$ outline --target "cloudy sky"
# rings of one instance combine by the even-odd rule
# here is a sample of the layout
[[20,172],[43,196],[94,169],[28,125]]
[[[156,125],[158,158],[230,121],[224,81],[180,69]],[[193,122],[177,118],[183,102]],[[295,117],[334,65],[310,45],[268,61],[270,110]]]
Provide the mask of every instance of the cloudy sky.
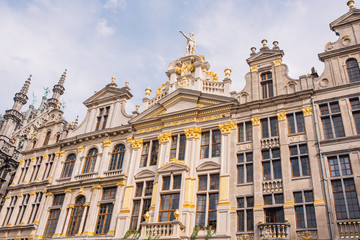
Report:
[[223,70],[229,66],[232,70],[232,90],[239,92],[244,86],[244,77],[249,69],[245,61],[249,56],[251,46],[261,47],[260,41],[265,38],[271,43],[275,40],[279,41],[279,47],[285,51],[284,63],[288,65],[290,77],[296,78],[300,75],[307,74],[314,65],[320,74],[324,66],[318,59],[317,54],[322,52],[326,43],[338,39],[329,28],[329,23],[347,12],[346,0],[206,0],[53,0],[1,0],[0,5],[0,114],[12,107],[14,94],[18,92],[29,74],[33,75],[29,95],[31,103],[33,92],[37,99],[35,106],[39,106],[44,87],[54,87],[64,70],[69,69],[65,85],[66,90],[61,99],[66,103],[65,116],[68,121],[73,121],[78,114],[80,123],[85,116],[87,108],[81,103],[93,94],[95,90],[100,90],[115,77],[117,85],[124,86],[124,81],[129,81],[131,90],[134,97],[128,104],[128,112],[133,111],[136,104],[141,104],[146,86],[154,90],[167,80],[165,73],[170,62],[185,55],[186,40],[178,31],[194,32],[198,45],[195,53],[203,55],[210,64],[212,70],[218,73],[221,80],[224,76]]

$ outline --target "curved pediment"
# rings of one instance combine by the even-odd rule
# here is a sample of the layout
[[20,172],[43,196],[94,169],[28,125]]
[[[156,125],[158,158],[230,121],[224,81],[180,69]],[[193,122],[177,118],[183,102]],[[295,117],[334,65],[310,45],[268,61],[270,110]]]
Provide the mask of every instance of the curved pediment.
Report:
[[211,161],[206,161],[208,162],[205,162],[198,166],[196,169],[198,172],[205,171],[218,170],[220,169],[220,165],[216,163]]
[[173,159],[168,162],[167,162],[161,166],[158,170],[158,172],[162,172],[160,173],[167,172],[184,171],[189,171],[189,167],[184,162],[174,159]]
[[144,170],[138,173],[133,177],[136,179],[151,178],[153,178],[155,177],[155,173],[152,171],[148,170]]

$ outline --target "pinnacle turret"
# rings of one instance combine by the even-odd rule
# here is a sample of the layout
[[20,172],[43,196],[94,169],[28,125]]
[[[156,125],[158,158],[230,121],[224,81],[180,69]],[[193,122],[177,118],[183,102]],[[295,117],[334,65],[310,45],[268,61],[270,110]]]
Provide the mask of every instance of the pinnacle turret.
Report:
[[58,83],[59,84],[54,85],[53,90],[53,94],[52,98],[48,99],[48,106],[51,107],[56,108],[58,105],[59,100],[60,96],[64,93],[65,90],[64,85],[63,87],[66,78],[66,74],[67,70],[66,68],[60,79]]
[[26,80],[20,92],[21,93],[26,95],[28,92],[31,81],[32,74],[31,76],[30,74],[27,80]]

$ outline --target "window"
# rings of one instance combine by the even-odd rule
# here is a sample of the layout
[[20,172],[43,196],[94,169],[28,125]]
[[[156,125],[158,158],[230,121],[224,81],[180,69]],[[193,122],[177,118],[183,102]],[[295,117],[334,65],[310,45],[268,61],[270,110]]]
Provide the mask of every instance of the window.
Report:
[[131,217],[130,229],[137,229],[140,225],[141,222],[145,221],[144,216],[149,209],[151,204],[151,200],[153,188],[153,181],[146,181],[144,182],[140,182],[136,183],[136,190],[134,199],[133,204],[133,209]]
[[[323,127],[324,135],[325,139],[330,139],[334,138],[343,137],[345,136],[340,110],[338,102],[330,102],[332,103],[327,103],[319,105],[321,114],[321,118]],[[335,137],[334,135],[335,132]]]
[[[158,140],[153,140],[151,141],[143,144],[143,146],[141,158],[140,167],[144,167],[148,166],[149,158],[150,160],[150,166],[155,165],[157,165],[158,156],[159,146]],[[151,152],[149,151],[151,148]]]
[[42,178],[42,179],[46,179],[48,178],[52,168],[54,162],[55,154],[51,154],[48,156],[48,160],[45,164],[45,169],[44,174]]
[[290,159],[292,167],[292,177],[309,176],[310,174],[310,169],[308,153],[307,146],[306,144],[301,144],[297,145],[289,146],[290,154]]
[[7,207],[7,211],[4,219],[3,226],[6,226],[9,222],[10,218],[12,214],[18,198],[16,197],[18,196],[12,196],[10,202],[9,206]]
[[72,173],[76,158],[76,155],[74,154],[70,154],[65,161],[61,176],[61,178],[64,178],[71,177]]
[[94,171],[94,169],[98,153],[98,150],[96,148],[92,148],[88,153],[85,159],[85,161],[82,173],[89,173]]
[[248,197],[243,197],[237,198],[237,230],[238,232],[242,232],[253,231],[254,229],[254,220],[253,213],[254,201],[254,197],[250,196]]
[[352,176],[352,172],[350,160],[349,155],[345,155],[329,156],[328,158],[331,181],[333,191],[333,195],[335,204],[337,219],[341,220],[346,219],[356,219],[360,218],[360,213],[355,184],[354,179],[350,176]]
[[109,169],[110,171],[113,170],[117,170],[122,169],[123,162],[125,151],[125,146],[122,144],[120,144],[115,147],[112,153],[111,158]]
[[360,102],[358,97],[356,98],[350,99],[350,102],[353,116],[357,133],[358,134],[360,134]]
[[238,142],[252,141],[252,124],[250,120],[249,122],[241,123],[238,124]]
[[261,79],[262,95],[263,99],[265,99],[273,97],[273,90],[272,73],[270,72],[266,72],[268,73],[264,73],[261,75]]
[[23,183],[25,181],[25,177],[28,171],[31,160],[29,159],[28,159],[24,161],[24,165],[21,169],[21,173],[19,179],[18,184]]
[[45,137],[43,145],[44,146],[48,145],[50,139],[51,133],[51,131],[48,131]]
[[198,179],[199,179],[198,192],[197,196],[196,219],[196,226],[205,226],[210,225],[216,228],[217,222],[217,208],[219,197],[219,174],[208,174],[206,175],[200,175]]
[[96,131],[103,129],[105,129],[110,108],[110,106],[104,108],[100,108],[99,110],[99,114],[97,118]]
[[294,192],[294,204],[296,216],[296,222],[297,228],[316,228],[316,221],[314,203],[313,196],[313,192],[311,191],[306,191],[302,192]]
[[360,72],[358,64],[356,59],[349,59],[346,61],[346,65],[349,78],[350,82],[355,82],[360,81]]
[[280,179],[282,178],[282,173],[280,155],[280,151],[279,147],[274,149],[264,150],[262,151],[262,155],[263,161],[262,159],[263,171],[263,180]]
[[15,222],[15,225],[19,225],[19,224],[24,222],[22,222],[24,215],[24,214],[28,204],[30,195],[28,194],[24,194],[22,198],[22,202],[19,206],[19,210],[17,218]]
[[261,119],[261,124],[262,138],[266,138],[278,136],[278,124],[277,117],[271,117],[269,118],[265,118]]
[[244,183],[248,183],[253,182],[253,153],[251,152],[247,152],[245,153],[241,153],[237,155],[238,161],[237,166],[238,174],[237,183],[239,184]]
[[35,221],[39,208],[41,201],[43,195],[42,192],[38,192],[37,194],[36,192],[36,195],[34,203],[32,205],[32,210],[30,215],[29,222],[27,223],[31,224]]
[[60,212],[61,212],[61,208],[63,204],[65,194],[56,194],[58,195],[54,195],[54,199],[53,202],[45,229],[44,233],[44,237],[46,238],[50,238],[54,235],[59,218]]
[[172,175],[170,176],[163,176],[163,183],[161,197],[159,216],[159,222],[164,222],[171,221],[175,219],[174,213],[176,209],[179,209],[180,194],[181,182],[181,175]]
[[110,187],[108,188],[104,188],[103,191],[102,202],[100,205],[97,223],[95,233],[98,235],[107,234],[109,230],[113,209],[113,201],[115,201],[117,187]]
[[[219,157],[221,153],[221,134],[220,130],[213,130],[211,131],[202,133],[201,140],[201,153],[200,158],[209,158],[209,154],[211,151],[211,157]],[[211,142],[210,140],[211,138]]]
[[276,205],[283,204],[284,202],[283,194],[281,193],[279,194],[271,194],[263,195],[264,203],[264,205]]
[[83,196],[81,196],[77,198],[77,199],[71,213],[67,233],[68,236],[73,236],[78,232],[85,207],[83,206],[85,202],[85,197]]
[[30,182],[37,181],[41,180],[39,178],[38,180],[38,175],[41,165],[43,158],[42,156],[38,157],[37,157],[35,161],[36,161],[33,165],[33,169],[32,174],[30,180]]
[[287,116],[288,128],[288,132],[289,134],[296,133],[304,132],[305,131],[304,124],[303,112],[295,112],[297,113],[292,113],[285,115]]
[[185,156],[186,140],[186,136],[182,134],[180,135],[172,136],[171,140],[170,155],[170,159],[175,158],[179,160],[184,160]]

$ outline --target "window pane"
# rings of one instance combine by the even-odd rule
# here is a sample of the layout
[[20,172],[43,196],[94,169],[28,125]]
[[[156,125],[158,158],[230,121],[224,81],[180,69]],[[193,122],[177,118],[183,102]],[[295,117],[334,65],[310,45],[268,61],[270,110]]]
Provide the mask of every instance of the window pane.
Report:
[[305,222],[304,211],[303,206],[295,206],[296,218],[297,228],[305,228]]
[[207,175],[201,175],[203,176],[199,176],[199,183],[198,190],[201,191],[206,191],[207,189]]
[[273,204],[272,201],[272,195],[265,195],[263,196],[264,200],[264,204],[267,205],[272,205]]
[[162,190],[169,190],[170,188],[170,177],[169,176],[167,177],[163,177],[163,185]]
[[245,139],[244,124],[245,123],[239,123],[238,126],[238,140],[239,142],[243,142]]
[[273,117],[271,118],[270,119],[271,131],[271,135],[272,137],[277,136],[278,136],[278,128],[277,117]]
[[274,175],[274,179],[278,179],[282,178],[281,162],[279,161],[273,161],[273,167]]
[[297,113],[296,114],[297,131],[299,132],[303,132],[305,131],[304,126],[303,114],[302,112],[299,112]]
[[254,198],[252,197],[248,197],[246,198],[247,202],[247,208],[252,207],[254,207]]
[[252,141],[252,123],[250,122],[246,122],[246,127],[245,125],[246,129],[246,141]]
[[238,225],[237,229],[239,232],[243,232],[245,229],[245,217],[244,210],[240,210],[242,211],[237,211],[237,224],[238,222],[237,227]]
[[295,125],[295,121],[294,116],[293,114],[289,114],[287,115],[288,127],[288,132],[289,134],[294,133],[296,132]]
[[316,227],[316,220],[314,206],[312,205],[306,205],[306,211],[307,223],[307,227],[312,228]]
[[305,201],[308,202],[313,202],[313,195],[312,191],[305,191],[304,193],[305,197]]
[[341,180],[333,180],[332,182],[333,192],[335,203],[336,212],[338,220],[339,219],[347,219],[347,215],[346,206]]
[[245,178],[244,165],[240,165],[239,167],[238,165],[238,183],[243,183],[245,182]]
[[262,138],[267,138],[269,137],[268,120],[266,117],[265,119],[261,119],[261,124],[262,134]]
[[310,175],[310,170],[309,161],[307,156],[302,156],[301,159],[302,172],[303,176],[307,176]]
[[246,168],[247,182],[253,182],[253,166],[252,164],[248,164],[247,163]]
[[294,199],[295,203],[302,203],[303,201],[303,199],[302,192],[294,192]]
[[340,171],[338,163],[337,157],[328,157],[330,172],[332,177],[336,176],[340,176]]
[[240,208],[244,208],[245,207],[244,202],[244,198],[237,198],[237,207]]
[[333,116],[333,121],[336,137],[343,137],[345,136],[345,132],[344,131],[342,122],[341,115],[336,115],[338,116]]
[[341,167],[342,171],[342,175],[351,175],[352,173],[348,155],[342,155],[338,158],[340,158]]
[[176,175],[178,176],[174,176],[173,179],[173,189],[180,189],[181,187],[181,175]]
[[264,180],[269,180],[271,179],[271,175],[270,162],[263,162],[263,176]]
[[219,174],[214,174],[210,175],[210,190],[218,190],[219,188]]
[[334,137],[333,134],[332,128],[331,125],[330,119],[329,117],[325,117],[320,120],[322,120],[324,135],[325,139],[330,139]]

